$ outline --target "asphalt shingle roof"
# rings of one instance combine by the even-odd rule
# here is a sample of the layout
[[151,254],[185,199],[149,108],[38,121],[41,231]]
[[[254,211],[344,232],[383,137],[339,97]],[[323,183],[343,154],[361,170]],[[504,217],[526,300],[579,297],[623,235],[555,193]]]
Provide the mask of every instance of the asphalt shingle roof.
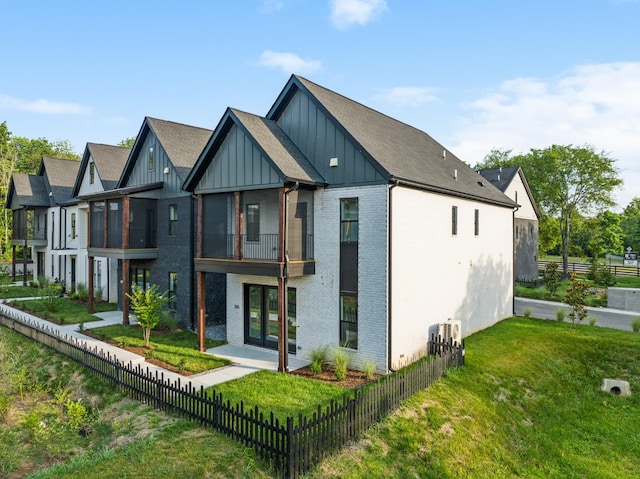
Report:
[[123,170],[130,153],[131,149],[127,148],[102,144],[91,143],[87,143],[87,147],[92,158],[96,166],[97,171],[105,190],[109,190],[115,188]]
[[18,197],[18,202],[21,206],[34,207],[48,207],[50,204],[47,188],[43,176],[19,173],[13,173],[12,178],[14,193]]
[[45,181],[52,192],[52,205],[65,203],[72,198],[73,187],[75,183],[80,166],[80,161],[65,159],[46,157],[43,156],[39,174],[45,177]]
[[302,77],[294,76],[300,83],[348,132],[394,180],[406,181],[430,190],[511,206],[515,205],[509,198],[491,184],[485,181],[472,169],[439,143],[426,133],[316,84]]

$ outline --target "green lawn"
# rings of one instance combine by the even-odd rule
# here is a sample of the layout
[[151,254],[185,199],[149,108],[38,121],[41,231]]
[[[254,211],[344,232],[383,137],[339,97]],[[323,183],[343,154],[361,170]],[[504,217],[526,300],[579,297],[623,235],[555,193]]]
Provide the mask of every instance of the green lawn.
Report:
[[[362,440],[321,464],[309,477],[316,478],[403,477],[438,478],[635,478],[640,468],[640,334],[585,326],[574,329],[568,324],[531,319],[513,318],[466,338],[466,364],[427,390],[412,397],[401,410],[372,430]],[[628,379],[635,394],[630,397],[616,397],[600,390],[603,378]]]
[[0,288],[0,299],[26,298],[33,297],[42,296],[42,290],[29,286],[4,286]]
[[[52,320],[59,324],[76,324],[100,320],[101,319],[88,312],[88,305],[85,303],[81,303],[62,298],[55,298],[52,306],[50,299],[42,298],[44,299],[22,300],[16,300],[9,302],[11,306],[45,319]],[[95,313],[117,310],[117,304],[105,302],[95,302]]]
[[[153,349],[146,351],[147,357],[157,359],[173,366],[182,371],[198,373],[228,365],[230,361],[213,355],[199,352],[196,348],[197,344],[197,335],[190,331],[179,330],[170,333],[151,331],[150,343]],[[118,324],[90,329],[92,333],[104,339],[111,339],[123,347],[129,346],[144,347],[143,330],[137,327]],[[205,343],[206,348],[211,348],[225,343],[221,341],[207,339]]]

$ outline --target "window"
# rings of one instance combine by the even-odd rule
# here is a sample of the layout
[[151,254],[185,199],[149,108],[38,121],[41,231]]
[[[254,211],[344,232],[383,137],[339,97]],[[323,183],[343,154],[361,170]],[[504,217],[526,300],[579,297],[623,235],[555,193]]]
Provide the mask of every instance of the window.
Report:
[[153,170],[154,168],[154,151],[153,146],[150,146],[148,152],[148,168],[149,170]]
[[172,203],[169,207],[169,236],[177,236],[177,222],[178,220],[177,205]]
[[168,299],[168,308],[171,310],[176,310],[176,306],[177,284],[177,272],[169,272],[169,280],[168,295],[167,293]]
[[458,213],[457,206],[452,206],[452,217],[451,219],[452,223],[451,228],[452,226],[452,230],[451,234],[454,236],[457,235],[457,231]]
[[341,202],[341,242],[343,243],[358,242],[358,198],[342,199]]
[[479,235],[479,211],[480,210],[476,209],[474,211],[474,235],[477,236]]
[[142,268],[134,267],[130,269],[130,273],[131,285],[136,284],[140,288],[146,291],[150,286],[150,273],[148,268]]
[[75,213],[71,213],[71,233],[72,239],[75,239],[77,237],[76,218],[76,213],[74,212]]
[[246,221],[247,233],[246,237],[247,241],[255,242],[260,241],[260,204],[247,204],[246,211]]
[[[96,290],[100,289],[101,291],[102,287],[102,262],[99,260],[94,260],[94,267],[96,279],[95,280],[95,286]],[[98,297],[96,299],[102,300],[102,293],[97,294],[97,291],[96,293]]]
[[359,207],[358,198],[341,199],[340,208],[340,292],[339,299],[340,303],[339,336],[340,346],[357,350],[358,342],[358,256],[359,234]]
[[90,183],[90,184],[94,184],[95,180],[95,166],[94,162],[91,162],[89,165]]

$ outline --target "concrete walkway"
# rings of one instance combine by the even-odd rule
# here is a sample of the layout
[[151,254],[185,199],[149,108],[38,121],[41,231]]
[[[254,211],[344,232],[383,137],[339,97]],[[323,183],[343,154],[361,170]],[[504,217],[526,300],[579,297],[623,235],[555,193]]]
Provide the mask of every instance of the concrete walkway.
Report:
[[[231,365],[191,376],[185,376],[146,362],[144,357],[130,352],[83,334],[78,330],[79,324],[59,325],[10,307],[2,302],[0,306],[0,311],[16,314],[50,330],[59,333],[64,337],[73,338],[83,344],[95,349],[103,351],[118,359],[122,363],[131,363],[134,367],[139,365],[144,369],[148,369],[151,375],[159,374],[174,382],[179,380],[182,385],[191,383],[194,388],[198,389],[202,386],[206,388],[247,375],[262,369],[277,371],[278,363],[278,355],[276,351],[248,346],[225,345],[209,349],[206,353],[231,360]],[[112,311],[94,314],[101,320],[84,323],[84,329],[90,329],[109,325],[122,323],[122,311]],[[289,355],[289,370],[294,370],[306,366],[309,362]]]

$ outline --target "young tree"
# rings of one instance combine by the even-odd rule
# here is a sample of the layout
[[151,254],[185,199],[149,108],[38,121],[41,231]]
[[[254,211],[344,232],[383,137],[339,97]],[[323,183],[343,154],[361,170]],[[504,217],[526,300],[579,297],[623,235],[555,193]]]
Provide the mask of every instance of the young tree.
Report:
[[552,297],[556,293],[560,286],[560,273],[556,261],[547,263],[543,272],[543,279],[545,283],[545,287]]
[[143,329],[145,346],[149,347],[150,331],[156,327],[160,320],[163,306],[168,300],[165,294],[157,292],[157,285],[153,285],[145,290],[134,283],[132,289],[132,293],[127,295],[131,301],[131,308],[135,313],[137,322]]
[[567,287],[567,291],[563,301],[570,306],[571,310],[568,315],[575,327],[576,321],[579,323],[587,317],[588,313],[585,308],[585,301],[589,291],[589,285],[586,283],[578,280],[575,273],[571,273],[569,286]]

